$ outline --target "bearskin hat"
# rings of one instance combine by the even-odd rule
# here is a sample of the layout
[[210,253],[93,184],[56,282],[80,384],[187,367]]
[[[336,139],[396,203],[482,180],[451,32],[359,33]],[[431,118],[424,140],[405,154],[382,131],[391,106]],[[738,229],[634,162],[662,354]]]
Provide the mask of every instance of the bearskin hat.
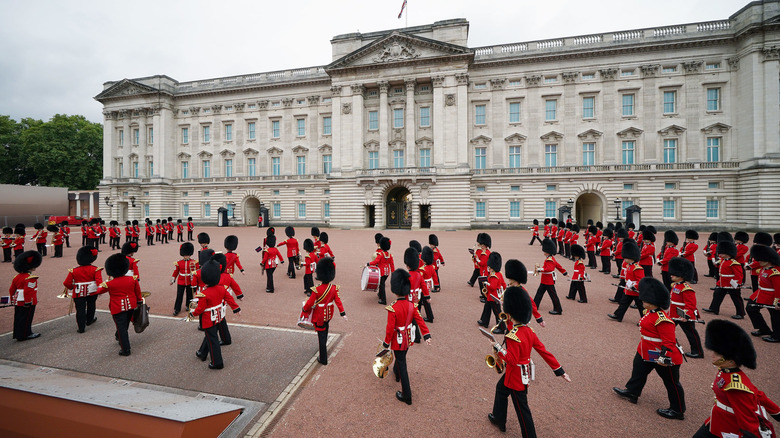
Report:
[[513,318],[516,321],[521,324],[527,324],[530,320],[532,316],[532,306],[530,297],[521,287],[514,286],[506,288],[503,298],[503,310]]
[[406,270],[398,268],[391,275],[390,282],[391,292],[398,296],[408,296],[410,292],[410,275]]
[[755,244],[767,246],[771,246],[772,244],[772,236],[765,232],[758,232],[754,234],[753,243]]
[[13,233],[13,229],[11,227],[7,227],[7,226],[3,228],[2,233],[5,234],[11,234]]
[[642,232],[646,229],[646,226],[644,225],[640,225],[637,231]]
[[314,245],[312,240],[307,238],[307,239],[304,240],[303,245],[303,249],[308,252],[310,253],[314,251]]
[[197,235],[197,242],[200,244],[209,244],[210,242],[210,237],[207,233],[203,232],[202,232]]
[[320,241],[324,244],[327,244],[329,241],[329,237],[327,233],[326,232],[322,232],[319,237]]
[[598,229],[603,229],[603,223],[599,221],[597,221],[595,225]]
[[619,239],[624,239],[628,237],[628,233],[626,229],[625,228],[621,228],[616,230],[616,237]]
[[551,217],[551,222],[553,225],[557,225],[558,223],[558,222],[557,218],[553,217],[552,219]]
[[212,258],[215,253],[215,251],[214,250],[209,248],[205,250],[199,251],[198,256],[198,261],[200,265],[201,266],[202,266]]
[[76,260],[79,266],[86,266],[91,264],[97,259],[98,255],[98,250],[91,246],[84,246],[79,248],[76,255]]
[[753,245],[750,250],[750,254],[753,259],[760,262],[768,262],[775,266],[780,266],[780,256],[775,250],[768,246],[760,245]]
[[66,221],[62,221],[59,225],[63,227],[68,226],[68,222]]
[[737,250],[736,246],[733,242],[729,241],[720,241],[717,245],[716,254],[726,254],[731,258],[735,258],[737,254]]
[[420,259],[420,255],[418,251],[414,247],[410,247],[405,250],[404,255],[404,265],[408,267],[410,271],[416,271],[419,267]]
[[380,248],[384,251],[389,251],[391,247],[391,241],[390,239],[386,237],[382,237],[380,241]]
[[275,247],[276,245],[276,236],[274,235],[269,235],[265,240],[265,242],[266,246],[271,247]]
[[139,224],[138,220],[133,220],[132,222],[132,226],[133,225],[135,226]]
[[311,236],[315,237],[319,237],[320,236],[320,232],[319,228],[315,226],[311,228]]
[[725,231],[720,231],[722,232],[718,232],[716,241],[719,243],[722,241],[729,241],[733,243],[734,243],[734,239],[731,234]]
[[270,227],[266,229],[266,235],[267,237],[273,235],[275,235],[275,229],[274,227]]
[[434,255],[433,251],[430,247],[426,246],[425,248],[424,246],[421,254],[420,257],[425,264],[428,265],[433,265],[434,261]]
[[686,230],[685,234],[685,238],[688,239],[697,240],[699,239],[699,235],[697,231],[692,229],[688,229],[690,230]]
[[674,257],[669,261],[668,266],[668,271],[669,275],[680,277],[685,281],[691,281],[694,276],[694,267],[692,263],[688,260],[684,258],[680,257]]
[[495,272],[500,272],[502,264],[502,258],[499,252],[492,252],[488,257],[487,266]]
[[89,222],[85,220],[82,220],[81,225],[82,226],[90,225],[89,224]]
[[34,227],[34,229],[40,230],[44,228],[44,227],[42,223],[35,223],[33,227]]
[[546,225],[550,223],[550,218],[545,218],[543,222],[545,226]]
[[375,237],[375,243],[378,244],[379,244],[381,240],[384,236],[380,233],[376,233],[374,237]]
[[218,285],[221,279],[221,275],[222,271],[219,262],[215,260],[208,260],[201,268],[201,280],[209,287]]
[[126,256],[122,254],[113,254],[106,259],[105,264],[105,271],[108,276],[115,278],[125,276],[130,268],[130,263]]
[[324,257],[317,262],[316,267],[316,275],[318,280],[324,283],[330,283],[335,277],[336,272],[334,263],[332,258],[328,257]]
[[47,231],[54,233],[58,232],[58,227],[55,225],[47,225]]
[[780,245],[780,233],[775,233],[773,236],[773,240],[775,245]]
[[533,219],[533,225],[539,225],[539,223],[538,219]]
[[671,230],[666,230],[664,234],[664,238],[665,242],[670,242],[674,245],[676,246],[679,242],[679,238],[675,231]]
[[654,242],[656,241],[655,233],[646,228],[642,233],[642,239]]
[[586,225],[591,226],[589,225],[594,225],[594,221],[592,219],[588,219]]
[[192,256],[194,253],[194,245],[190,242],[184,242],[180,247],[179,254],[180,252],[180,256]]
[[24,236],[26,233],[26,229],[23,227],[18,227],[14,229],[14,234],[16,234],[20,236]]
[[135,242],[127,242],[125,243],[124,243],[121,250],[121,254],[126,255],[131,255],[138,251],[138,244]]
[[238,237],[234,235],[228,235],[224,240],[224,247],[229,251],[234,251],[237,249],[238,243]]
[[155,222],[158,224],[159,224],[161,223],[161,219],[157,218]]
[[662,309],[668,309],[670,305],[670,292],[660,280],[650,277],[643,277],[639,282],[638,286],[639,292],[639,300],[652,304]]
[[623,229],[624,227],[622,222],[619,221],[615,223],[615,230]]
[[506,262],[504,267],[505,271],[503,276],[508,279],[511,279],[521,284],[525,284],[527,281],[527,272],[526,268],[522,262],[516,259],[511,259]]
[[288,237],[292,237],[295,235],[295,231],[294,227],[290,226],[286,226],[285,229],[285,235]]
[[580,232],[580,228],[579,225],[575,224],[572,227],[572,231],[576,233],[578,233]]
[[576,260],[576,258],[583,259],[586,257],[586,253],[585,248],[580,245],[576,244],[572,246],[571,247],[571,254]]
[[567,222],[565,225],[566,230],[567,229],[571,229],[572,228],[572,224]]
[[654,234],[657,234],[657,232],[656,228],[652,225],[648,225],[646,228],[646,229]]
[[587,230],[590,234],[594,235],[596,234],[598,230],[595,225],[589,225]]
[[176,223],[178,224],[182,224],[183,220],[182,222],[182,219],[177,219]]
[[489,249],[492,245],[492,241],[491,236],[487,233],[479,233],[477,237],[477,243],[483,245],[485,245]]
[[188,222],[190,222],[194,219],[191,217],[189,217],[187,218]]
[[223,253],[219,252],[215,252],[212,256],[210,260],[215,261],[219,264],[220,268],[220,272],[223,273],[226,271],[227,265],[227,261],[226,257]]
[[626,224],[626,228],[632,230],[636,228],[635,224],[633,222],[629,222]]
[[421,253],[422,249],[422,247],[419,241],[415,240],[411,240],[409,243],[409,247],[415,249],[419,252],[417,253]]
[[608,229],[612,229],[613,231],[615,227],[613,223],[609,222],[608,221],[607,228]]
[[632,260],[636,262],[640,260],[640,251],[637,243],[633,239],[627,238],[623,242],[622,252],[623,260],[628,259]]
[[125,223],[126,226],[128,226],[132,225],[131,221],[127,220]]
[[743,243],[745,243],[749,242],[749,238],[748,234],[744,231],[737,231],[734,235],[734,239],[735,241],[739,241]]
[[13,262],[14,270],[19,273],[26,273],[40,266],[42,262],[42,255],[37,251],[26,251],[18,255]]
[[717,242],[718,234],[717,232],[713,232],[709,235],[708,240],[708,241],[715,242]]
[[609,239],[613,238],[614,234],[614,232],[612,229],[608,228],[603,231],[603,235],[604,237]]
[[109,221],[109,226],[119,225],[118,224],[118,222],[117,222],[113,220]]
[[542,242],[542,249],[543,253],[552,255],[556,254],[556,246],[554,242],[550,239],[549,238],[545,238]]
[[436,234],[430,234],[428,237],[428,243],[429,245],[438,246],[439,244],[439,240]]
[[705,331],[705,347],[721,355],[725,360],[733,360],[739,366],[744,366],[751,369],[755,369],[757,356],[750,336],[739,326],[731,321],[720,319],[716,319],[708,322]]

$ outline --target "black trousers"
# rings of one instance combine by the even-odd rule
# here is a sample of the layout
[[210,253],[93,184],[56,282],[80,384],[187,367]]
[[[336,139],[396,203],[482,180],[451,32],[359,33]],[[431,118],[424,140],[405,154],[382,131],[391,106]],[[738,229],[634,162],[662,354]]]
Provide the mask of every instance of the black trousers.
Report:
[[99,250],[100,239],[99,238],[95,238],[93,239],[87,239],[89,240],[89,244]]
[[610,256],[607,256],[601,255],[602,269],[601,271],[606,274],[611,274],[611,263]]
[[132,309],[112,315],[114,321],[116,326],[116,336],[119,341],[121,351],[125,352],[129,352],[131,348],[129,340],[128,330],[134,310]]
[[167,233],[163,233],[159,236],[161,236],[160,240],[162,244],[167,244],[168,242],[168,235]]
[[497,382],[492,413],[497,422],[506,425],[508,402],[508,397],[511,396],[514,408],[520,425],[523,438],[536,438],[536,433],[532,417],[527,400],[527,388],[522,391],[509,388],[505,385],[504,381],[506,374],[503,374]]
[[675,321],[676,325],[680,326],[686,336],[691,347],[691,352],[695,354],[699,354],[703,355],[704,353],[702,346],[701,339],[696,329],[696,323],[692,321],[688,321],[684,322],[680,321]]
[[288,261],[289,265],[288,267],[287,274],[289,278],[296,278],[295,271],[295,258],[293,257],[288,257]]
[[63,245],[55,245],[54,248],[54,256],[52,257],[61,258],[63,255]]
[[726,295],[729,295],[736,309],[736,314],[744,316],[746,314],[743,300],[739,289],[726,288],[716,287],[713,293],[713,298],[709,307],[715,314],[719,314],[721,304]]
[[[317,327],[319,358],[320,363],[327,365],[328,361],[327,345],[327,341],[329,328],[329,321],[325,321],[323,326]],[[323,327],[324,327],[324,330],[318,330]]]
[[385,284],[388,277],[389,276],[385,275],[380,277],[380,281],[378,291],[378,297],[379,301],[386,302],[386,297]]
[[533,235],[531,241],[530,239],[529,245],[533,245],[535,241],[539,241],[540,245],[542,244],[542,241],[538,235]]
[[36,243],[37,250],[42,256],[46,256],[47,254],[47,249],[45,243]]
[[182,242],[184,241],[183,237],[183,233],[177,233],[177,237],[176,241],[178,242]]
[[751,288],[753,292],[756,292],[758,288],[758,276],[751,275]]
[[161,241],[162,233],[157,232],[156,234],[155,232],[155,240],[157,241]]
[[718,272],[717,268],[714,263],[713,260],[709,259],[707,261],[709,270],[708,271],[708,276],[711,277],[716,278],[718,274]]
[[13,338],[19,341],[25,341],[32,332],[31,326],[35,311],[35,306],[18,306],[14,306],[14,315]]
[[692,438],[720,438],[715,435],[711,433],[709,429],[709,425],[705,424],[702,424],[702,425],[693,436]]
[[434,292],[436,292],[440,291],[440,283],[439,268],[437,264],[435,270],[436,274],[433,280],[434,280]]
[[230,333],[228,323],[226,318],[222,318],[222,320],[216,325],[218,334],[219,335],[219,339],[223,345],[230,345],[232,342],[232,337]]
[[170,241],[174,240],[173,239],[174,230],[172,229],[167,233],[168,237],[168,240]]
[[62,237],[64,237],[64,240],[67,247],[70,247],[69,239],[69,235],[67,234],[66,234]]
[[125,234],[125,243],[132,241],[131,236],[129,234]]
[[4,258],[3,262],[12,262],[12,251],[10,246],[6,248],[3,248],[3,252]]
[[89,295],[86,297],[81,297],[73,298],[74,302],[74,306],[76,313],[76,320],[79,331],[84,331],[87,324],[91,322],[95,317],[97,295]]
[[192,286],[182,285],[177,285],[177,293],[175,302],[174,307],[174,312],[178,314],[181,310],[182,303],[186,295],[185,310],[189,309],[189,304],[193,297],[193,293]]
[[419,312],[421,308],[424,308],[425,310],[426,319],[430,322],[433,322],[434,317],[430,303],[430,296],[426,297],[424,296],[419,300],[417,308]]
[[562,240],[558,240],[558,254],[563,255],[565,255],[565,248],[564,244]]
[[274,285],[273,274],[276,268],[274,267],[275,268],[271,268],[265,269],[265,273],[267,278],[266,292],[274,292]]
[[407,369],[407,362],[406,358],[408,350],[393,350],[395,358],[393,369],[394,375],[400,378],[402,389],[402,394],[405,399],[411,400],[412,396]]
[[211,326],[211,327],[204,329],[204,338],[198,351],[199,356],[204,357],[207,353],[211,359],[210,363],[216,367],[220,367],[224,366],[218,334],[218,330],[217,326]]
[[566,258],[572,258],[571,251],[571,245],[570,243],[566,243],[564,244],[565,250],[565,254],[564,254]]
[[101,243],[105,244],[106,242],[106,233],[102,233],[104,234],[101,234],[100,239]]
[[625,286],[625,280],[621,278],[619,282],[619,286],[617,287],[615,295],[613,298],[615,301],[619,302],[624,295],[624,289],[620,286]]
[[694,283],[698,283],[698,273],[697,269],[694,264],[694,273],[692,281]]
[[670,408],[680,413],[684,413],[686,409],[683,388],[679,380],[679,373],[680,365],[667,366],[663,366],[653,362],[645,362],[637,352],[633,361],[633,366],[631,378],[626,384],[626,389],[639,398],[646,383],[648,374],[654,370],[661,378],[667,391]]
[[540,284],[535,295],[534,300],[538,308],[542,298],[543,298],[545,291],[549,294],[553,304],[553,310],[560,312],[562,312],[561,304],[556,291],[555,285],[550,285]]
[[147,246],[150,246],[154,245],[154,235],[152,234],[148,234],[146,237],[147,242]]
[[653,275],[653,271],[652,273],[653,267],[653,265],[640,265],[643,269],[645,273],[644,277],[652,277]]
[[557,253],[558,249],[557,242],[554,237],[550,237],[550,241],[551,241],[554,247],[554,249],[553,254]]
[[189,241],[193,240],[193,231],[189,231],[188,229],[187,236],[188,234],[187,240]]
[[[495,319],[497,325],[500,321],[499,317],[500,309],[500,303],[493,301],[489,301],[487,299],[483,306],[483,310],[480,319],[486,326],[490,327],[490,321],[491,311]],[[503,324],[498,327],[504,329]]]
[[619,274],[622,268],[623,260],[624,259],[615,259],[616,268],[616,272]]
[[480,270],[476,268],[473,271],[471,278],[468,281],[469,284],[473,287],[473,286],[477,280],[478,276],[479,278]]
[[87,234],[82,232],[82,246],[86,246],[89,240],[87,237]]
[[118,237],[111,237],[110,240],[110,245],[111,249],[118,249],[120,248],[120,244],[119,242],[120,238]]
[[304,293],[308,295],[312,294],[311,293],[311,288],[314,287],[313,278],[313,274],[305,274],[303,278],[304,288]]
[[588,262],[587,266],[590,268],[597,268],[597,265],[596,260],[595,251],[587,251]]
[[638,296],[632,296],[624,294],[620,299],[618,307],[614,313],[618,321],[622,321],[625,314],[631,303],[634,302],[637,306],[639,313],[640,319],[643,315],[643,306],[641,301]]
[[[752,307],[748,306],[747,313],[751,321],[753,328],[763,333],[763,334],[772,335],[772,337],[777,339],[780,335],[780,311],[773,309],[768,309],[772,326],[771,331],[760,311],[761,311],[761,307]],[[755,303],[752,300],[748,303]]]
[[14,253],[13,255],[14,259],[20,255],[23,251],[23,248],[19,249],[14,249]]
[[571,281],[568,296],[571,299],[575,299],[578,293],[581,301],[587,302],[587,298],[585,286],[583,281],[575,281]]

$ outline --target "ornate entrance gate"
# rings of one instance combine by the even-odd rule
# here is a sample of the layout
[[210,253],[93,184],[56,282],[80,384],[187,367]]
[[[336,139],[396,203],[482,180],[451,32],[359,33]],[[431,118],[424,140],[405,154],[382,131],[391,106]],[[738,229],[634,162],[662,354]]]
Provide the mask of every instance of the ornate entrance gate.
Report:
[[398,187],[391,190],[388,194],[386,205],[386,228],[400,228],[411,229],[412,223],[412,205],[410,192],[404,187]]

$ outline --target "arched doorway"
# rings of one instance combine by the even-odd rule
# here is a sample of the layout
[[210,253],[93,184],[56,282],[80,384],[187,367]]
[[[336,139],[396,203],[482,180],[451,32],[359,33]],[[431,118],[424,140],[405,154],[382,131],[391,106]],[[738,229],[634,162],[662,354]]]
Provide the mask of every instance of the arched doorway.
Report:
[[603,202],[600,196],[594,193],[584,193],[577,198],[576,203],[576,218],[577,222],[581,227],[585,225],[589,219],[592,219],[594,223],[601,221],[603,222]]
[[245,199],[243,209],[243,216],[245,225],[257,225],[260,212],[260,201],[256,198],[250,197]]
[[411,193],[404,187],[397,187],[388,192],[386,203],[386,228],[400,228],[411,229],[412,223],[412,210]]

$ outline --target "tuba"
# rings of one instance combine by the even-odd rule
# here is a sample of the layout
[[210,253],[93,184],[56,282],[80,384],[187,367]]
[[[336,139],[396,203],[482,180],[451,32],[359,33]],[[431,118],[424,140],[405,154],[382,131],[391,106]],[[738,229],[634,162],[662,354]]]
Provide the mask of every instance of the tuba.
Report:
[[372,367],[375,376],[381,379],[387,374],[390,363],[393,361],[393,356],[392,352],[388,349],[383,348],[381,343],[378,347],[378,352],[373,362]]

